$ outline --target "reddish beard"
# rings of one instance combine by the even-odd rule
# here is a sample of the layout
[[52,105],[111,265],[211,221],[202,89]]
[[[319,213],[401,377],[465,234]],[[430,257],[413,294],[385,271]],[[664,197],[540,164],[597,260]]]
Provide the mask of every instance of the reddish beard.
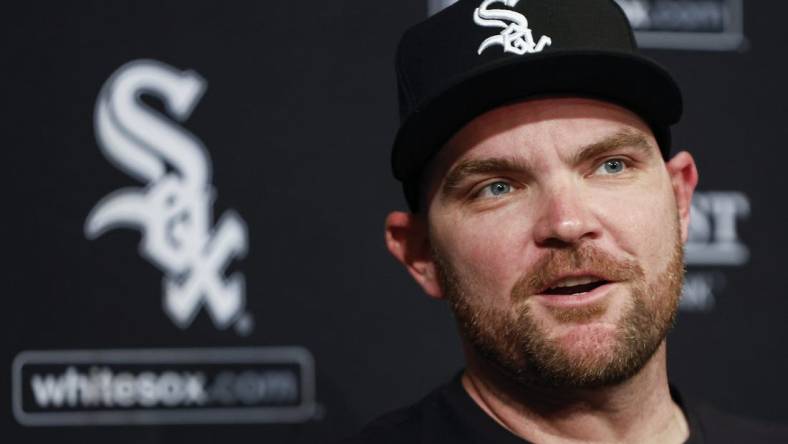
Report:
[[[587,244],[580,247],[554,250],[517,281],[511,292],[511,309],[507,311],[492,307],[469,292],[468,285],[438,250],[433,251],[442,288],[450,302],[462,335],[478,356],[513,381],[530,386],[549,388],[584,389],[614,385],[630,378],[642,368],[656,351],[675,321],[684,272],[682,247],[677,233],[673,253],[665,269],[649,284],[642,269],[635,261],[621,261]],[[559,276],[578,268],[627,286],[630,294],[612,336],[603,338],[605,344],[576,351],[551,336],[533,315],[528,301],[531,296],[543,290]],[[550,310],[554,319],[561,323],[585,323],[607,313],[607,302],[603,301],[588,306]],[[581,338],[592,342],[595,338]]]

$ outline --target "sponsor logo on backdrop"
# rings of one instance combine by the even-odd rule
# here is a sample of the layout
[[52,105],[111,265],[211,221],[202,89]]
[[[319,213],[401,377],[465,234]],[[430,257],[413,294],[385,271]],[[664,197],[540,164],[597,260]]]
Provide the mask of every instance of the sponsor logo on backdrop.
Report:
[[[226,278],[223,270],[234,259],[243,257],[247,250],[247,228],[242,218],[234,210],[226,211],[215,225],[213,219],[213,204],[217,194],[211,184],[212,166],[208,151],[200,140],[177,123],[187,120],[206,88],[206,81],[193,71],[181,71],[157,61],[143,60],[128,63],[115,72],[101,90],[96,105],[94,118],[97,141],[103,153],[113,165],[143,183],[143,187],[132,187],[118,190],[101,200],[91,212],[85,224],[85,235],[92,240],[113,229],[124,228],[139,230],[142,234],[140,254],[163,272],[163,307],[166,314],[179,328],[187,328],[203,307],[217,328],[224,329],[237,323],[237,328],[248,333],[251,320],[245,313],[245,279],[239,271]],[[176,122],[166,118],[143,103],[141,97],[145,94],[161,99],[166,109]]]
[[[616,0],[626,14],[635,31],[638,45],[645,48],[716,50],[736,50],[745,45],[745,38],[743,34],[743,0]],[[432,14],[457,1],[455,0],[428,0],[428,12]]]
[[315,403],[314,366],[311,355],[307,350],[297,347],[273,348],[246,348],[68,351],[40,351],[20,353],[15,359],[12,367],[13,413],[19,423],[29,426],[142,425],[161,424],[290,423],[307,421],[316,415],[318,408]]
[[492,36],[484,40],[477,51],[479,55],[490,46],[498,45],[502,46],[504,52],[520,55],[541,52],[545,46],[549,46],[553,42],[549,36],[541,36],[538,42],[534,41],[532,30],[528,26],[528,20],[520,13],[506,9],[489,9],[492,4],[499,3],[512,9],[521,0],[484,0],[480,7],[475,10],[473,19],[476,24],[483,27],[503,28],[498,35]]
[[749,250],[739,237],[737,227],[739,222],[748,218],[750,214],[750,200],[744,193],[733,191],[706,191],[696,193],[693,199],[688,241],[685,247],[685,261],[688,270],[685,279],[681,303],[681,308],[685,311],[709,311],[713,309],[716,302],[715,294],[725,289],[726,281],[723,269],[746,266],[749,261]]

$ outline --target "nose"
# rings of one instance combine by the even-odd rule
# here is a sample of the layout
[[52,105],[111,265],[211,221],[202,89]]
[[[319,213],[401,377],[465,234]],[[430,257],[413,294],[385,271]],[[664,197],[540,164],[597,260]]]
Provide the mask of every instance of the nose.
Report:
[[575,245],[584,241],[598,238],[601,234],[601,226],[599,221],[591,210],[591,203],[587,197],[583,196],[577,184],[568,182],[559,184],[554,184],[544,190],[542,201],[534,228],[534,241],[539,246],[549,248],[560,248]]

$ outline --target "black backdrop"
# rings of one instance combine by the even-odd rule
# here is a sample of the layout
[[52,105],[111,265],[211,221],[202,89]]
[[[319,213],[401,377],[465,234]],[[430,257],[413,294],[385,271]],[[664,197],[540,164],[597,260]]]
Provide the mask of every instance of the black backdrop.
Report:
[[[2,372],[0,429],[6,442],[208,443],[213,441],[283,443],[331,442],[385,411],[412,401],[460,369],[462,357],[447,307],[426,299],[383,248],[382,222],[388,210],[405,207],[398,186],[388,172],[389,146],[397,126],[392,55],[401,30],[426,16],[426,1],[240,2],[130,1],[18,2],[6,7],[2,17],[3,204],[3,249]],[[744,20],[745,43],[733,51],[653,50],[649,53],[673,71],[685,91],[686,116],[674,133],[675,146],[693,151],[702,172],[685,304],[669,343],[670,378],[685,390],[738,414],[788,421],[784,400],[788,396],[785,312],[788,302],[781,280],[788,241],[784,204],[787,126],[785,49],[788,41],[782,22],[788,6],[781,2],[746,2]],[[205,90],[188,116],[178,119],[155,88],[141,100],[176,131],[190,131],[192,146],[204,145],[213,174],[204,185],[215,190],[209,226],[216,228],[222,215],[236,214],[246,228],[246,255],[229,256],[227,267],[217,275],[224,283],[234,272],[246,279],[231,322],[225,325],[210,316],[210,303],[199,306],[195,319],[179,318],[166,309],[163,276],[181,285],[189,274],[166,273],[143,253],[140,230],[119,222],[98,237],[85,235],[86,220],[102,198],[121,188],[155,187],[102,152],[93,117],[101,88],[119,68],[135,60],[154,60],[178,72],[190,70],[203,78]],[[259,399],[206,406],[118,405],[105,400],[79,404],[89,389],[69,383],[69,371],[88,375],[103,368],[121,374],[236,375],[248,370],[261,377],[244,387],[266,387]],[[41,403],[46,381],[66,391],[61,405]],[[297,390],[297,396],[276,398],[273,388]],[[167,159],[162,174],[180,173]],[[238,356],[263,356],[248,362]],[[125,119],[116,109],[115,124]]]

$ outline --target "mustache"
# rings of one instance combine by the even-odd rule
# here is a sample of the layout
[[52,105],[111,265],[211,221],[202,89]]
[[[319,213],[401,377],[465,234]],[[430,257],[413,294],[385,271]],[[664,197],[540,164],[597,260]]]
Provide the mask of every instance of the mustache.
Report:
[[562,277],[581,270],[585,273],[599,278],[606,281],[621,281],[641,279],[645,274],[642,268],[636,261],[628,259],[618,259],[610,254],[588,244],[576,248],[558,249],[552,250],[542,258],[516,282],[512,289],[512,300],[522,300],[543,291]]

